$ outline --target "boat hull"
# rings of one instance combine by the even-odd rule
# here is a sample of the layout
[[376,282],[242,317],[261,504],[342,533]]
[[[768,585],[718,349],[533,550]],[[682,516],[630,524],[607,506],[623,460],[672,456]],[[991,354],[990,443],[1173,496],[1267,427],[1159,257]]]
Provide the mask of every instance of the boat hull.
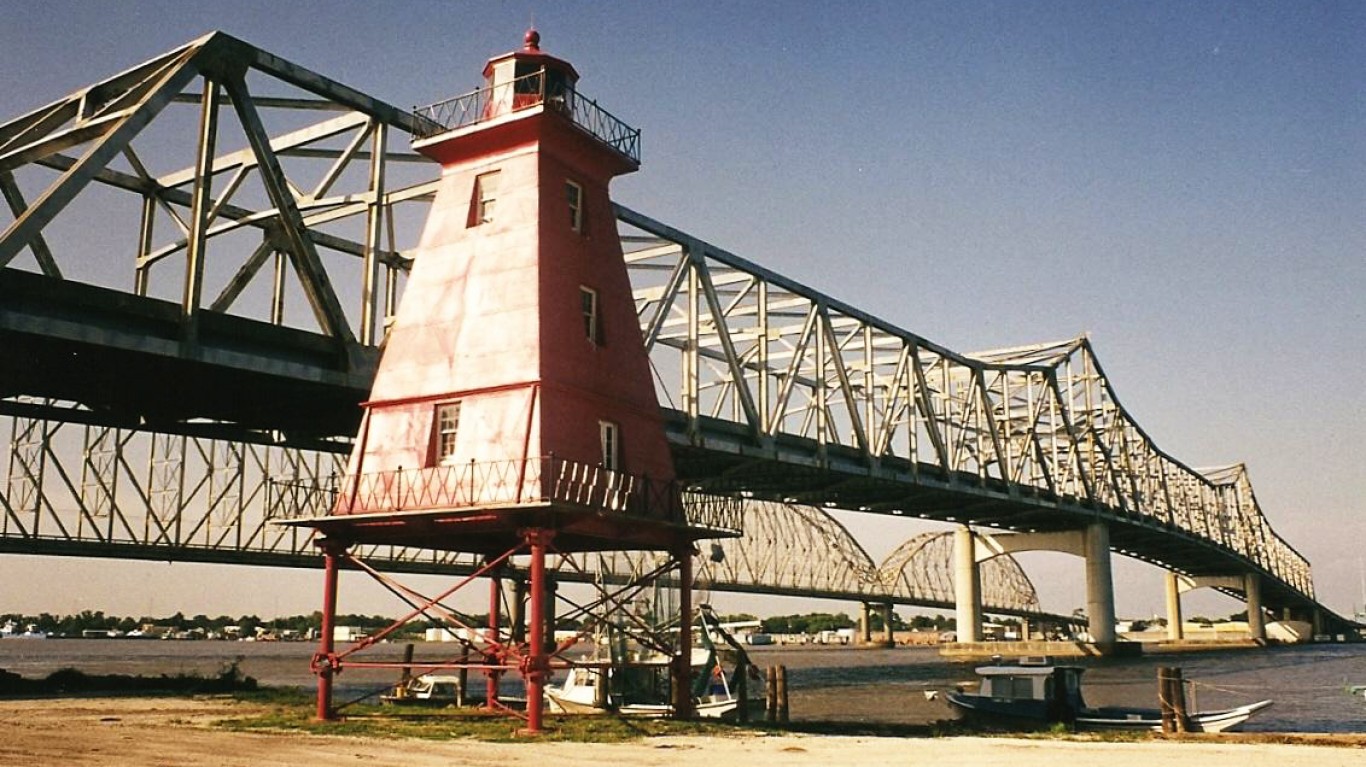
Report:
[[[581,701],[553,690],[546,690],[546,701],[551,711],[555,713],[582,715],[599,715],[611,713],[627,716],[646,718],[664,718],[673,715],[673,706],[666,704],[650,704],[644,703],[624,704],[612,709],[600,707],[591,702]],[[697,716],[704,718],[715,718],[720,719],[734,717],[738,704],[738,698],[695,702],[694,706]]]
[[[1162,724],[1160,710],[1152,709],[1099,708],[1086,710],[1080,713],[1076,720],[1076,729],[1089,731],[1128,730],[1162,732]],[[1213,733],[1229,730],[1240,725],[1258,711],[1271,705],[1270,699],[1251,704],[1222,710],[1197,712],[1187,715],[1188,731]]]
[[[989,726],[1014,729],[1048,727],[1059,723],[1066,724],[1080,731],[1162,731],[1161,713],[1156,709],[1107,707],[1081,709],[1074,717],[1043,700],[1005,700],[951,691],[945,698],[966,719]],[[1222,732],[1240,725],[1257,712],[1271,705],[1271,701],[1265,700],[1256,703],[1222,710],[1197,712],[1187,715],[1190,732]]]

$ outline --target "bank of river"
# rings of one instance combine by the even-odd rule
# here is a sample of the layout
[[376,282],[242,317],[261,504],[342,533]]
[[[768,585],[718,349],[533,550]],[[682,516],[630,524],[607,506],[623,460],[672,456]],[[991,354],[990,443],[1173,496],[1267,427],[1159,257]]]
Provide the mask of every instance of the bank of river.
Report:
[[[1366,684],[1366,645],[1310,645],[1302,646],[1085,661],[1087,701],[1093,704],[1156,705],[1156,666],[1179,666],[1195,684],[1196,706],[1211,709],[1270,697],[1276,704],[1243,726],[1246,731],[1289,732],[1366,732],[1366,700],[1346,694],[1346,684]],[[929,701],[925,694],[973,677],[971,664],[948,664],[931,648],[873,649],[807,646],[753,648],[753,661],[760,666],[783,664],[789,669],[793,719],[901,723],[919,723],[951,717],[941,698]],[[304,643],[268,643],[89,639],[0,640],[0,669],[36,678],[67,667],[93,674],[216,674],[225,664],[237,662],[244,673],[269,686],[312,687],[309,661],[315,646]],[[393,680],[393,672],[349,670],[338,680],[341,698],[380,689]],[[417,659],[440,660],[457,651],[451,646],[418,644]],[[368,659],[399,659],[403,646],[390,644],[367,651]],[[514,678],[507,682],[508,693],[521,692]]]

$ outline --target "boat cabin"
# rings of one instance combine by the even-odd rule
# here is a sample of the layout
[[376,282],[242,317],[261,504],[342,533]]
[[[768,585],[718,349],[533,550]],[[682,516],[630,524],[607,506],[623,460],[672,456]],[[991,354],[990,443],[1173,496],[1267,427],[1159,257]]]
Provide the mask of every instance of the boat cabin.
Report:
[[1031,699],[1036,700],[1052,700],[1058,698],[1080,698],[1082,668],[1069,666],[1017,666],[986,666],[977,668],[976,672],[981,678],[980,695],[1001,700]]
[[978,706],[984,706],[1003,712],[1014,711],[1029,717],[1045,717],[1047,721],[1072,722],[1085,707],[1081,689],[1081,677],[1086,669],[1076,666],[1059,666],[1023,661],[1018,665],[995,665],[979,667],[975,670],[980,678],[980,689],[969,697],[980,702]]

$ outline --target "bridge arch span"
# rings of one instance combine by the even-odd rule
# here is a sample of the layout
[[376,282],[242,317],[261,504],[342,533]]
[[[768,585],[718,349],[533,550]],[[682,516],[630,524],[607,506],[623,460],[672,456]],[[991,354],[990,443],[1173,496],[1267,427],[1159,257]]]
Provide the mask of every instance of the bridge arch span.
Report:
[[[878,569],[878,577],[888,595],[920,603],[954,604],[954,534],[950,532],[927,532],[905,541],[886,557]],[[1007,553],[1002,551],[994,554],[981,564],[982,600],[985,609],[1015,612],[1040,612],[1040,607],[1036,589],[1019,564]],[[979,550],[983,549],[984,536],[975,535]]]
[[749,501],[746,508],[744,537],[706,542],[696,564],[699,582],[760,589],[796,595],[878,594],[877,568],[865,550],[841,523],[820,508],[768,501]]

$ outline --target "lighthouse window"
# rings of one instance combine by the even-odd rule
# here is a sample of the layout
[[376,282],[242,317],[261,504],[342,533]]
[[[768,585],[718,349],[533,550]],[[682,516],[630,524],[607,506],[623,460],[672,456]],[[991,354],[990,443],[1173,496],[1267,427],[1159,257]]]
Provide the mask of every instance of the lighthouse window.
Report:
[[593,289],[581,286],[580,290],[581,296],[581,310],[586,337],[594,344],[601,343],[599,316],[598,293]]
[[489,173],[481,174],[476,177],[474,215],[472,225],[477,225],[491,222],[493,218],[499,183],[499,172],[495,171]]
[[456,401],[438,406],[436,415],[437,427],[436,441],[437,453],[437,459],[439,463],[451,463],[456,457],[457,435],[461,409],[461,401]]
[[620,471],[620,441],[619,428],[616,423],[608,421],[599,421],[602,462],[602,467],[610,471]]
[[569,210],[571,229],[576,232],[582,232],[583,217],[582,198],[582,186],[572,181],[566,181],[566,198]]

